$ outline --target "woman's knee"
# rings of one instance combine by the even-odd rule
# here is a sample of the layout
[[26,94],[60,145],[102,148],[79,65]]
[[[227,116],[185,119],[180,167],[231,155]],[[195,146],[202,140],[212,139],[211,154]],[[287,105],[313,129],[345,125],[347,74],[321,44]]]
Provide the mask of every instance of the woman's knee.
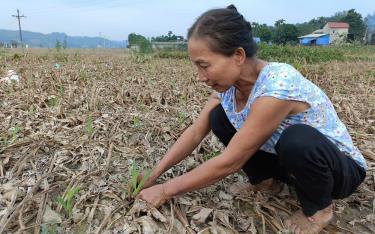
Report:
[[316,140],[317,138],[317,134],[321,134],[316,129],[308,125],[302,124],[297,124],[289,127],[284,130],[279,139],[275,147],[276,150],[279,155],[299,154],[297,153],[304,152],[312,148],[317,144]]
[[284,130],[280,137],[278,142],[275,147],[276,151],[280,158],[281,163],[285,166],[290,167],[298,167],[305,164],[301,162],[303,162],[305,157],[311,157],[310,152],[315,150],[321,136],[318,136],[320,133],[314,128],[308,125],[300,124],[296,124],[298,125],[293,125]]

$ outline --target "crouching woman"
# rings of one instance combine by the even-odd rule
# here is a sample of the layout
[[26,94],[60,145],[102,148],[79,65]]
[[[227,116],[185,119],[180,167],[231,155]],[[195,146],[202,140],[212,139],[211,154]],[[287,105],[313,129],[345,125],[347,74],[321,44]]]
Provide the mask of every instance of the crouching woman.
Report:
[[[232,191],[267,190],[277,193],[283,184],[294,186],[302,209],[291,216],[287,223],[290,229],[296,233],[317,233],[329,223],[333,215],[332,200],[350,196],[364,179],[366,172],[366,162],[358,149],[354,146],[346,128],[337,115],[331,102],[327,96],[321,89],[301,75],[298,71],[288,64],[267,62],[256,58],[256,46],[253,40],[250,23],[232,5],[227,8],[210,10],[199,17],[188,32],[188,47],[191,60],[197,68],[199,81],[203,82],[214,91],[196,121],[181,136],[154,169],[146,184],[146,188],[140,192],[138,197],[158,207],[171,197],[208,186],[241,169],[246,173],[249,179],[249,184],[236,184],[231,187]],[[153,185],[154,181],[163,173],[189,155],[211,130],[227,148],[219,155],[205,162],[188,173],[172,179],[163,184]]]

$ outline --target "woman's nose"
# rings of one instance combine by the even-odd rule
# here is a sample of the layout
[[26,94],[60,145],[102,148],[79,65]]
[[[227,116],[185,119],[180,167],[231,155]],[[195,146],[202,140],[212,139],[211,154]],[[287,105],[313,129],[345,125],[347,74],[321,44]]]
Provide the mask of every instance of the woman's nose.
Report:
[[206,76],[205,77],[202,73],[198,73],[197,80],[201,82],[206,82],[208,80]]

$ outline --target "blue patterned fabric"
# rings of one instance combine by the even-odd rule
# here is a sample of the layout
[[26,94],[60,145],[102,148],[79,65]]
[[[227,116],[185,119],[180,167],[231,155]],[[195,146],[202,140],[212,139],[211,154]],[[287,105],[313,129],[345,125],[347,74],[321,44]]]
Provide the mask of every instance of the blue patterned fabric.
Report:
[[321,132],[343,152],[347,155],[352,157],[360,166],[367,169],[366,161],[358,149],[354,146],[351,138],[345,126],[339,118],[331,102],[325,93],[317,86],[305,78],[294,68],[290,65],[281,63],[269,63],[261,71],[256,82],[253,87],[245,107],[241,111],[237,113],[235,103],[235,87],[233,86],[226,91],[219,94],[223,108],[228,118],[232,124],[237,130],[241,128],[251,110],[251,107],[257,98],[267,96],[283,100],[292,100],[304,102],[309,104],[310,108],[303,112],[293,115],[289,115],[283,120],[278,128],[266,142],[262,145],[260,149],[267,152],[277,154],[274,148],[283,131],[289,126],[296,124],[306,124],[315,128]]

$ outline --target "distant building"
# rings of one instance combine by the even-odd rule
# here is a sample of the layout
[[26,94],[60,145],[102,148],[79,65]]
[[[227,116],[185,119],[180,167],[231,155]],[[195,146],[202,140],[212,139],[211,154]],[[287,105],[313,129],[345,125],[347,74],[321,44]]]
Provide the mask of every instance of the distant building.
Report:
[[187,47],[187,42],[182,41],[178,41],[176,42],[152,42],[152,48],[155,49],[161,49],[159,50],[168,49],[178,49]]
[[347,41],[349,28],[349,24],[344,22],[329,22],[321,29],[316,30],[310,34],[299,37],[300,41],[300,44],[305,45],[320,45],[339,44]]
[[338,44],[346,41],[346,40],[348,36],[349,26],[349,24],[345,22],[329,22],[322,28],[324,29],[320,29],[313,32],[313,34],[318,33],[320,33],[329,34],[330,38],[330,43],[333,44]]
[[328,34],[310,34],[306,35],[299,37],[299,41],[301,45],[320,45],[324,46],[325,45],[329,45],[330,43],[330,35]]

